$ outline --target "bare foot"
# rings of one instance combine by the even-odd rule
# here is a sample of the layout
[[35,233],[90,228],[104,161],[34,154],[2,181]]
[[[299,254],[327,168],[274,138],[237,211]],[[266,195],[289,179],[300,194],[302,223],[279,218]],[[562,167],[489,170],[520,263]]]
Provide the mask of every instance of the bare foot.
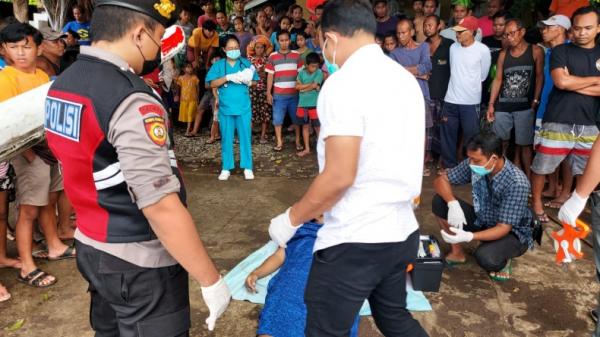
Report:
[[310,152],[310,151],[306,149],[307,150],[305,150],[298,152],[297,151],[297,156],[299,157],[303,157],[311,153]]
[[1,284],[0,285],[0,302],[4,302],[10,299],[11,297],[11,295],[6,288],[6,287]]
[[[0,257],[0,268],[11,268],[20,269],[22,266],[22,262],[16,259],[12,259],[5,256],[4,257]],[[1,294],[0,296],[1,298]]]

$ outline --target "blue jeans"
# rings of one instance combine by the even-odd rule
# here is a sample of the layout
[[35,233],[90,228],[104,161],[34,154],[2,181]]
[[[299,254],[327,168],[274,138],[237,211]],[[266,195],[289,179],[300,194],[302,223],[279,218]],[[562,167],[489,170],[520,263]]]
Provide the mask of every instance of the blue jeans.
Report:
[[479,133],[479,113],[480,109],[479,104],[473,105],[461,105],[444,102],[442,110],[441,127],[441,154],[443,167],[447,168],[451,168],[457,165],[457,146],[459,129],[463,131],[464,146],[473,137]]
[[297,120],[296,114],[298,103],[298,95],[292,95],[288,96],[273,96],[273,126],[280,126],[283,124],[286,113],[291,117],[292,123],[296,125],[300,124]]

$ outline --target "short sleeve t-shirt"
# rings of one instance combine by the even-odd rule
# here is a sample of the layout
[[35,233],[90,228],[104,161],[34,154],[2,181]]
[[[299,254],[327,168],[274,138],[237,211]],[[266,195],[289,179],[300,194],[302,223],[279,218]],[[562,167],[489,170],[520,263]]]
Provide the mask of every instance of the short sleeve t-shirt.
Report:
[[[4,101],[40,86],[50,81],[48,75],[40,69],[36,69],[35,73],[25,73],[11,66],[6,66],[0,73],[0,95],[0,102]],[[56,162],[56,160],[48,148],[45,141],[39,144],[38,144],[33,147],[34,152],[48,164],[52,164]]]
[[571,18],[573,13],[578,9],[582,7],[586,7],[590,5],[589,0],[552,0],[549,8],[550,12],[554,12],[557,16],[559,14],[564,15]]
[[388,33],[396,30],[396,27],[399,21],[398,17],[394,16],[389,16],[391,17],[387,20],[382,22],[378,21],[377,22],[377,34],[382,35],[382,36]]
[[[554,86],[550,95],[546,111],[543,118],[543,122],[583,125],[595,125],[598,117],[600,106],[600,100],[596,97],[579,94],[573,91],[563,90]],[[591,49],[582,48],[572,43],[557,46],[553,49],[550,61],[550,71],[559,68],[567,67],[569,74],[581,77],[596,76],[600,76],[600,44]]]
[[219,43],[218,36],[215,32],[211,38],[207,38],[204,34],[202,28],[197,28],[193,30],[192,35],[188,41],[188,46],[194,48],[198,48],[205,53],[211,47],[219,48]]
[[[226,115],[239,115],[251,113],[251,105],[249,87],[244,84],[240,84],[228,82],[218,88],[219,100],[219,113]],[[257,81],[259,78],[253,65],[246,58],[239,58],[233,66],[224,59],[219,60],[212,65],[207,74],[205,81],[207,85],[212,81],[223,77],[229,74],[233,74],[248,69],[254,70],[253,81]]]
[[431,99],[444,99],[447,90],[450,77],[450,46],[454,43],[452,40],[442,37],[440,44],[433,55],[431,56],[432,70],[428,83],[430,94]]
[[295,87],[297,77],[299,71],[302,67],[302,60],[300,54],[294,50],[289,52],[284,54],[285,53],[274,52],[269,57],[265,69],[266,73],[274,74],[273,87],[273,96],[296,95],[298,93]]
[[[312,89],[314,90],[299,93],[299,100],[298,107],[302,107],[309,108],[316,107],[319,93],[318,89]],[[297,80],[302,84],[318,83],[320,86],[323,82],[323,72],[318,68],[314,73],[310,74],[305,68],[298,75]]]
[[64,26],[62,32],[66,32],[70,30],[74,31],[80,36],[79,43],[81,45],[90,45],[91,43],[89,38],[90,32],[90,22],[83,22],[71,21]]

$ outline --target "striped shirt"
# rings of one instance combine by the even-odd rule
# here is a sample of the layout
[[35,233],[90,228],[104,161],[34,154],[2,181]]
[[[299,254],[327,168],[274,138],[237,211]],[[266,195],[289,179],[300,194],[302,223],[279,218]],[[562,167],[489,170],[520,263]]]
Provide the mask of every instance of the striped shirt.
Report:
[[9,167],[9,166],[8,162],[0,162],[0,179],[5,178],[7,174]]
[[291,51],[283,55],[281,52],[274,52],[269,56],[268,61],[265,67],[265,71],[270,74],[274,74],[273,89],[273,96],[290,95],[297,95],[298,91],[295,89],[297,76],[303,64],[302,62],[301,55],[295,51]]

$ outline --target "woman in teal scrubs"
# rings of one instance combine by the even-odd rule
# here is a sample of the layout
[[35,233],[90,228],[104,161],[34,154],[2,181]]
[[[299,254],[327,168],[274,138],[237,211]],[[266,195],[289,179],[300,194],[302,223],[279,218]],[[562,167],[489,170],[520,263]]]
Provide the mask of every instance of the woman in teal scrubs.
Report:
[[251,141],[251,120],[252,114],[249,87],[256,84],[258,76],[250,61],[241,57],[239,40],[232,34],[224,38],[222,47],[226,57],[214,63],[211,67],[206,77],[206,83],[213,88],[218,88],[218,96],[216,100],[218,105],[222,147],[222,170],[219,176],[219,180],[228,180],[231,171],[235,166],[233,148],[235,131],[237,129],[240,147],[240,167],[244,169],[244,176],[246,180],[254,180]]

